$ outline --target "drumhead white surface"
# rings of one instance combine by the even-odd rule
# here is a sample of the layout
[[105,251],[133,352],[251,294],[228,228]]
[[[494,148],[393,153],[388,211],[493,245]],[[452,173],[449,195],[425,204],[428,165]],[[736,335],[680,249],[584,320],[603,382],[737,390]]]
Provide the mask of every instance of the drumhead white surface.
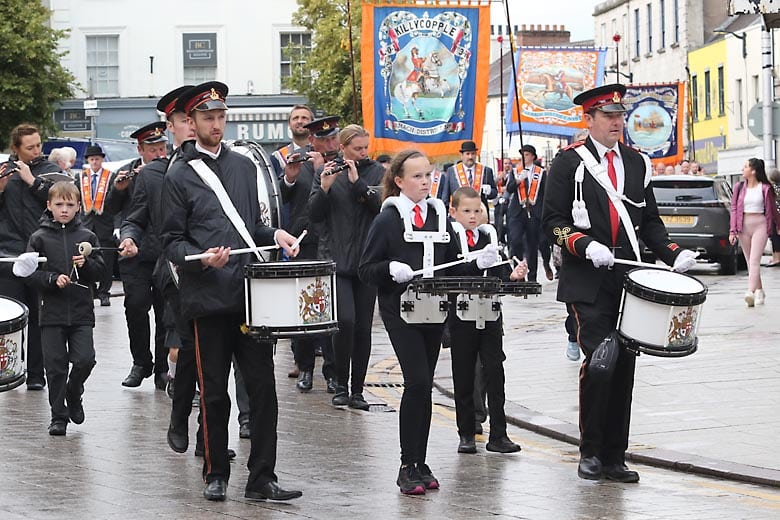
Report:
[[675,272],[657,269],[637,269],[629,272],[627,276],[634,282],[644,287],[660,291],[681,294],[695,294],[699,293],[705,289],[702,283],[694,278]]
[[0,321],[8,321],[19,317],[24,314],[25,310],[19,303],[5,297],[0,296]]

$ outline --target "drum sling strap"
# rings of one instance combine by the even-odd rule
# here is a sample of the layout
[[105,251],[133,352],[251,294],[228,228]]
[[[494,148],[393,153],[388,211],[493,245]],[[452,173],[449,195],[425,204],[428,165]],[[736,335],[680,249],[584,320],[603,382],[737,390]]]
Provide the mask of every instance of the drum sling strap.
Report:
[[[623,203],[624,201],[638,208],[645,207],[646,202],[636,203],[622,194],[618,194],[609,178],[606,168],[593,155],[585,146],[574,148],[590,174],[605,191],[609,199],[616,209],[620,220],[622,222],[637,261],[641,261],[640,248],[639,250],[638,239],[630,217]],[[579,185],[583,181],[575,179]],[[650,161],[645,160],[646,163]]]
[[[250,248],[257,248],[255,241],[247,229],[245,224],[232,202],[218,177],[200,158],[188,161],[188,163],[200,177],[203,181],[215,194],[226,216],[239,234]],[[259,251],[255,250],[254,253],[260,262],[264,261]]]

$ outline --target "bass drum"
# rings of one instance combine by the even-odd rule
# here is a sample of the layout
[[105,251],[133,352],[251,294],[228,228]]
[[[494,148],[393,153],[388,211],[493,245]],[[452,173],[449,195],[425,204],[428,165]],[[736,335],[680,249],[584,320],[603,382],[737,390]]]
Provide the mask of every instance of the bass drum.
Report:
[[[259,144],[253,141],[238,140],[227,142],[227,146],[233,151],[245,156],[252,160],[257,169],[258,195],[263,223],[268,226],[276,228],[281,227],[281,195],[275,171],[269,156]],[[272,261],[277,259],[278,251],[266,251],[260,253],[266,261]]]

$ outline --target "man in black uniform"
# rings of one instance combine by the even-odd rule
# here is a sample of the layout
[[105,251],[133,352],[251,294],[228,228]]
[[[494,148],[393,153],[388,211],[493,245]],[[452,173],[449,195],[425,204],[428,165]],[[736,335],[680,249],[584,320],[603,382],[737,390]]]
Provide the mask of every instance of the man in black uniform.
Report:
[[[113,235],[115,219],[114,213],[108,205],[107,198],[116,175],[102,166],[105,155],[100,146],[92,145],[87,147],[85,158],[90,166],[77,175],[76,182],[80,190],[83,221],[84,226],[95,233],[100,244],[104,247],[113,247],[115,243]],[[104,250],[97,253],[102,255],[105,267],[94,294],[100,301],[101,306],[109,306],[114,264],[116,257],[116,252],[111,250]]]
[[[177,103],[196,130],[196,140],[183,143],[180,156],[168,171],[163,184],[163,205],[165,212],[162,230],[164,255],[181,269],[180,294],[182,316],[190,321],[193,333],[200,384],[204,438],[204,496],[210,500],[225,500],[230,470],[227,447],[230,401],[227,384],[231,360],[235,356],[242,370],[250,399],[251,450],[248,465],[250,473],[245,492],[245,498],[263,500],[289,500],[303,495],[300,491],[288,491],[278,486],[275,472],[278,407],[275,386],[272,342],[259,341],[243,333],[244,315],[243,267],[256,259],[254,254],[230,255],[231,250],[256,242],[260,245],[275,243],[293,257],[298,250],[295,237],[282,230],[275,230],[263,224],[256,179],[257,169],[250,159],[228,149],[222,143],[226,121],[226,103],[227,86],[219,82],[207,82],[182,93]],[[210,255],[200,260],[187,261],[185,256],[204,252]]]
[[[604,478],[621,482],[637,482],[640,476],[625,465],[636,354],[611,341],[616,327],[624,277],[629,268],[620,264],[613,266],[616,258],[636,260],[638,236],[659,258],[679,271],[684,271],[695,264],[695,254],[670,241],[660,218],[649,182],[652,172],[649,159],[618,141],[623,135],[625,106],[621,103],[626,87],[614,83],[581,93],[573,101],[582,106],[590,137],[567,148],[554,161],[550,170],[544,199],[543,228],[549,239],[562,247],[563,261],[558,288],[558,300],[566,303],[570,319],[574,320],[579,345],[586,355],[580,373],[580,459],[577,475],[586,479]],[[604,350],[616,346],[617,356],[606,371],[591,362],[596,349]],[[624,197],[617,204],[625,203],[628,225],[608,197],[606,183],[611,183],[611,190]],[[577,206],[573,212],[574,201],[586,203],[587,216]],[[581,162],[588,166],[578,172]]]
[[[127,387],[138,387],[144,378],[155,375],[154,382],[157,389],[164,390],[167,383],[167,350],[165,346],[165,328],[163,320],[164,305],[162,293],[153,281],[153,272],[160,252],[159,245],[154,244],[156,238],[147,230],[140,239],[139,254],[133,257],[123,256],[120,260],[119,267],[125,294],[124,305],[133,365],[129,374],[121,383]],[[119,214],[121,223],[130,212],[137,177],[142,168],[156,159],[166,156],[167,138],[165,134],[166,124],[158,121],[144,126],[131,134],[131,138],[137,139],[140,157],[119,169],[107,201],[108,210]],[[149,312],[153,307],[155,317],[154,358],[150,349],[151,330]]]
[[[289,222],[282,227],[296,237],[307,229],[307,233],[302,242],[298,259],[318,259],[319,230],[321,226],[310,221],[308,209],[308,203],[315,172],[324,166],[326,156],[333,158],[338,152],[338,117],[331,116],[306,123],[305,129],[309,136],[310,147],[307,152],[301,149],[288,156],[281,179],[280,188],[283,202],[289,206]],[[323,356],[322,373],[326,381],[326,389],[328,393],[335,393],[337,385],[333,348],[330,338],[317,337],[293,340],[295,362],[300,372],[296,386],[302,392],[309,392],[313,386],[313,372],[315,364],[315,350],[318,345]],[[297,162],[305,154],[310,158],[303,162]]]

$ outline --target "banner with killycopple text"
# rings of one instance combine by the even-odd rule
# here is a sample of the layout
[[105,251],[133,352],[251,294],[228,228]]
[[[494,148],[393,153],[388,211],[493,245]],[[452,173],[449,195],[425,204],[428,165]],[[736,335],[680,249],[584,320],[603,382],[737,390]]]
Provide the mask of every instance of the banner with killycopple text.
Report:
[[485,0],[428,2],[419,5],[400,0],[363,0],[361,51],[362,108],[365,127],[371,134],[369,154],[390,153],[412,146],[434,158],[456,156],[463,140],[473,140],[480,146],[484,124],[488,80],[490,23],[489,2]]
[[676,82],[665,84],[639,85],[628,85],[623,101],[627,107],[624,143],[647,154],[654,162],[661,161],[667,164],[676,164],[683,159],[682,133],[685,102],[683,83]]
[[[573,103],[573,99],[582,92],[601,85],[604,77],[604,64],[606,51],[602,49],[570,47],[521,47],[517,52],[515,58],[517,73],[517,80],[511,84],[507,99],[506,122],[507,132],[518,132],[520,128],[524,131],[551,135],[572,136],[586,126],[582,119],[582,108]],[[518,121],[518,111],[520,115],[520,125]]]

